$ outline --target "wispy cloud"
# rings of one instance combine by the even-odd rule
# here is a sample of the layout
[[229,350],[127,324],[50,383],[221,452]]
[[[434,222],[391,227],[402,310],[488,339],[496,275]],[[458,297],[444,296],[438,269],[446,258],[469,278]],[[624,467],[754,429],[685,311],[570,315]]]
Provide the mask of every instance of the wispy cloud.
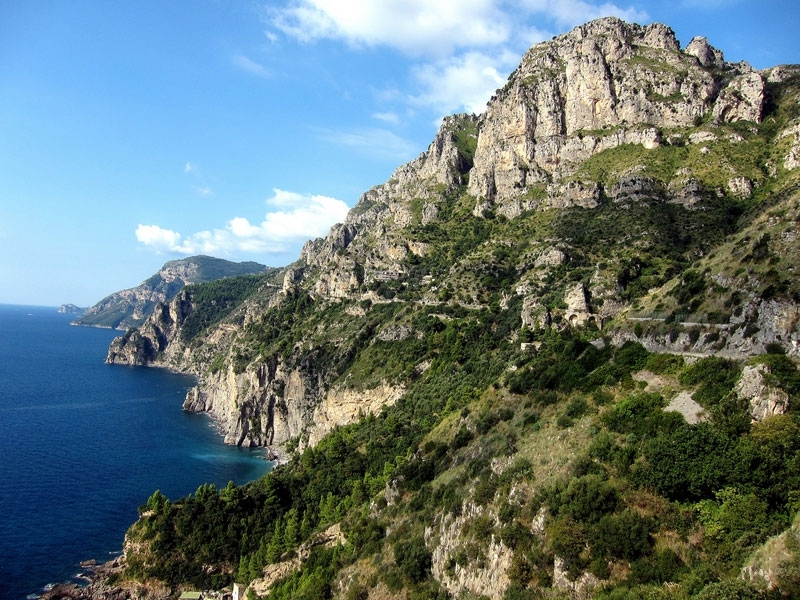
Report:
[[194,191],[199,195],[203,197],[208,197],[213,196],[213,190],[209,186],[205,185],[199,186],[193,186]]
[[213,196],[213,190],[207,182],[205,177],[198,166],[194,163],[190,161],[187,161],[184,166],[183,173],[195,180],[198,184],[191,186],[195,193],[202,197],[208,197]]
[[415,155],[418,151],[418,145],[384,128],[362,128],[350,131],[320,131],[319,138],[323,141],[351,148],[361,152],[366,156],[392,160],[407,160]]
[[343,221],[349,209],[343,201],[320,195],[309,195],[274,189],[273,194],[266,202],[268,210],[261,222],[253,224],[245,217],[233,217],[223,227],[198,232],[185,236],[178,232],[155,225],[139,224],[135,233],[137,240],[147,248],[160,253],[186,255],[198,254],[233,255],[240,253],[263,255],[284,253],[309,239],[325,235],[333,224]]
[[375,119],[388,123],[396,125],[400,123],[400,119],[399,115],[393,112],[379,112],[372,115]]
[[232,57],[233,64],[238,68],[250,74],[266,78],[271,77],[272,73],[269,69],[260,63],[244,55],[239,54]]
[[511,4],[518,4],[518,8],[525,17],[545,21],[551,21],[560,28],[571,27],[602,17],[615,16],[631,22],[645,22],[650,19],[646,12],[635,8],[623,8],[612,2],[595,2],[587,0],[519,0]]
[[518,60],[519,56],[506,51],[502,57],[476,52],[470,52],[458,56],[428,64],[420,65],[415,68],[413,74],[420,86],[422,91],[410,98],[414,103],[433,107],[441,114],[465,111],[471,113],[482,113],[488,100],[498,87],[502,87],[507,77],[502,74],[511,70]]
[[738,4],[742,4],[745,0],[681,0],[678,4],[682,7],[691,9],[704,10],[717,10],[732,7]]

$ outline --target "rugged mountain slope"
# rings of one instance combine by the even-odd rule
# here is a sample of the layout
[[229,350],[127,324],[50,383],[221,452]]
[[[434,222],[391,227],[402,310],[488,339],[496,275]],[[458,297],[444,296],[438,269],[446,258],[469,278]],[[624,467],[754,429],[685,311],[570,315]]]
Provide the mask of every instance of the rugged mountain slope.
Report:
[[[532,48],[481,117],[462,115],[446,118],[428,150],[370,191],[326,238],[307,242],[296,264],[256,279],[191,286],[110,347],[108,362],[165,366],[195,373],[201,382],[186,398],[185,408],[213,414],[229,443],[280,446],[280,453],[297,454],[294,462],[246,490],[203,491],[177,509],[156,495],[132,532],[127,575],[179,583],[265,580],[274,597],[385,597],[391,595],[516,598],[586,594],[603,586],[648,587],[652,597],[690,597],[717,579],[735,578],[749,551],[790,522],[800,484],[796,418],[800,286],[795,272],[800,244],[800,67],[782,66],[758,73],[745,64],[730,64],[701,37],[681,49],[669,27],[601,19]],[[183,520],[204,510],[232,525],[212,540]],[[314,534],[339,521],[346,536],[348,558],[322,543],[314,550]],[[791,590],[791,559],[765,583]]]
[[[462,115],[447,118],[427,152],[397,170],[389,181],[365,193],[344,223],[304,247],[299,261],[284,270],[282,286],[269,288],[235,311],[235,321],[210,329],[202,340],[178,334],[179,314],[158,324],[164,314],[192,310],[192,301],[184,297],[127,340],[115,343],[108,361],[161,364],[198,373],[203,381],[187,400],[188,409],[209,411],[220,421],[229,443],[281,444],[305,431],[314,439],[334,423],[346,423],[360,411],[345,398],[354,378],[346,372],[362,348],[382,339],[402,340],[419,336],[408,315],[394,324],[376,320],[376,311],[416,313],[436,304],[508,312],[528,331],[542,326],[591,323],[624,339],[644,331],[647,347],[745,355],[775,343],[797,353],[797,280],[790,274],[797,248],[797,68],[781,66],[760,74],[744,64],[729,64],[701,37],[681,51],[672,31],[660,24],[643,27],[605,18],[531,49],[481,118]],[[398,397],[406,381],[391,371],[383,379],[375,373],[358,385],[366,412]],[[742,247],[761,245],[744,266],[730,255],[731,243]],[[301,330],[276,348],[282,318]],[[321,351],[331,363],[321,364]]]
[[125,329],[141,325],[152,313],[157,304],[170,302],[185,285],[192,283],[203,283],[222,278],[251,274],[263,273],[268,267],[254,262],[236,263],[221,259],[205,256],[195,256],[184,259],[168,261],[159,271],[136,287],[111,294],[84,312],[73,324],[78,325]]

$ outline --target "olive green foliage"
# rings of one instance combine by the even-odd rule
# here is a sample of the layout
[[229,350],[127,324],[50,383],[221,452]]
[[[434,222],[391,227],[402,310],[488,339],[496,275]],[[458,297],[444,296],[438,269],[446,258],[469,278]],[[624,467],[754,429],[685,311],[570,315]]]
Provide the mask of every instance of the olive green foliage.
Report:
[[691,251],[710,248],[720,242],[734,227],[741,212],[737,203],[724,200],[709,201],[708,209],[701,214],[678,205],[665,203],[657,196],[653,200],[634,203],[622,210],[616,204],[609,202],[592,209],[575,209],[564,211],[554,224],[557,235],[570,240],[573,245],[599,260],[614,261],[618,266],[617,281],[625,298],[632,299],[641,296],[651,288],[661,285],[689,265],[688,256]]
[[465,173],[471,168],[473,159],[477,145],[478,133],[477,122],[474,120],[466,119],[460,121],[460,126],[454,133],[456,147],[463,160],[460,170]]
[[307,325],[304,320],[313,313],[316,306],[310,295],[297,291],[293,291],[288,294],[286,299],[275,308],[264,313],[259,320],[249,323],[245,329],[243,338],[237,346],[234,367],[237,372],[241,372],[253,360],[260,356],[264,359],[273,353],[286,353],[305,333]]
[[181,326],[181,336],[184,341],[191,342],[209,328],[227,316],[246,299],[256,292],[266,279],[266,275],[244,275],[237,277],[216,280],[206,283],[187,286],[185,290],[192,304],[192,310]]
[[[414,388],[393,407],[358,424],[338,429],[290,463],[275,470],[258,482],[220,494],[212,488],[199,489],[197,495],[169,504],[156,496],[147,505],[166,504],[167,508],[141,518],[135,530],[151,543],[151,550],[160,557],[156,564],[134,559],[129,569],[130,576],[158,578],[174,584],[187,582],[197,586],[220,585],[235,576],[245,582],[257,577],[264,565],[274,562],[318,529],[339,521],[383,489],[392,476],[408,491],[418,490],[449,465],[445,458],[447,446],[432,446],[430,457],[407,460],[425,434],[446,414],[470,403],[500,375],[511,351],[507,341],[511,328],[519,325],[487,311],[477,313],[484,323],[494,323],[489,329],[476,327],[475,315],[466,313],[443,324],[439,319],[426,319],[432,365],[418,380]],[[369,518],[356,518],[355,512],[343,523],[348,538],[356,554],[379,550],[384,535],[382,527]],[[271,328],[271,320],[263,319],[249,333],[263,344],[279,347],[282,339],[295,332]],[[408,550],[402,573],[413,583],[427,567],[418,547],[399,547]],[[210,576],[202,566],[215,560],[238,566],[235,573]],[[296,295],[292,304],[299,315],[311,309],[307,299]],[[305,574],[324,583],[333,572],[326,567]],[[357,351],[350,362],[359,360]]]
[[394,551],[396,562],[403,574],[413,583],[419,583],[429,576],[431,565],[431,555],[427,548],[423,537],[419,536],[406,540],[401,540],[395,543],[394,547]]
[[641,393],[624,398],[602,416],[602,421],[612,431],[619,433],[632,434],[639,438],[651,438],[674,430],[683,423],[683,417],[676,412],[666,412],[662,410],[666,404],[662,396],[652,393]]
[[740,371],[740,366],[731,360],[713,356],[702,359],[685,369],[681,374],[679,380],[683,385],[698,386],[693,398],[704,407],[709,408],[721,401],[732,390]]

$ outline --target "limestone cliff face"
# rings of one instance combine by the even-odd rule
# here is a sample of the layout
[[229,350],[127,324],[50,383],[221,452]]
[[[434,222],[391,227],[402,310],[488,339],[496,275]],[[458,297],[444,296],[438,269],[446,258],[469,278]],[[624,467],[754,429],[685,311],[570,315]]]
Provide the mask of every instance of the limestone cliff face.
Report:
[[488,514],[486,509],[467,501],[458,517],[451,514],[441,515],[433,526],[426,528],[425,535],[428,545],[432,547],[432,572],[435,578],[452,594],[457,597],[466,593],[492,598],[502,598],[509,584],[508,572],[513,561],[513,551],[502,542],[499,535],[493,534],[482,560],[463,565],[459,564],[452,565],[447,562],[466,542],[464,534],[465,526],[473,520],[480,518],[496,519],[496,515]]
[[788,393],[767,383],[767,378],[771,372],[768,366],[763,364],[745,366],[734,391],[740,399],[748,400],[750,411],[754,421],[762,421],[768,417],[785,413],[789,405],[789,397]]
[[[396,169],[388,181],[364,193],[344,222],[333,226],[326,237],[306,242],[297,262],[275,273],[275,281],[203,334],[201,343],[186,343],[179,332],[193,309],[191,298],[181,293],[170,303],[159,304],[147,322],[112,343],[107,362],[168,367],[196,374],[201,383],[186,396],[185,409],[212,414],[229,444],[278,446],[293,439],[314,445],[325,433],[399,400],[405,387],[396,381],[346,387],[346,375],[330,365],[346,363],[357,351],[346,337],[332,337],[323,344],[312,341],[313,334],[333,324],[313,322],[306,336],[278,349],[247,337],[250,326],[297,294],[309,298],[320,312],[336,305],[347,306],[345,319],[362,320],[372,304],[407,303],[408,307],[451,301],[469,309],[480,308],[483,281],[497,281],[500,266],[508,283],[496,303],[498,311],[514,304],[520,323],[529,329],[587,325],[603,326],[631,306],[621,295],[625,282],[621,273],[634,267],[615,263],[613,252],[589,258],[591,241],[579,249],[568,236],[540,228],[538,239],[488,237],[470,248],[470,257],[442,251],[439,225],[448,229],[457,219],[477,221],[469,235],[485,234],[498,214],[513,220],[525,211],[623,211],[637,204],[670,205],[670,218],[686,211],[704,216],[711,202],[726,196],[746,200],[758,191],[762,171],[743,174],[731,167],[713,188],[688,167],[658,177],[636,162],[606,178],[579,175],[587,160],[603,152],[633,145],[646,154],[670,146],[705,155],[720,145],[747,143],[743,136],[722,126],[744,120],[758,125],[764,113],[767,82],[789,80],[798,73],[790,66],[758,73],[745,64],[731,64],[703,38],[695,38],[682,50],[672,30],[658,23],[644,27],[607,17],[531,48],[482,116],[458,115],[445,118],[431,145],[418,158]],[[792,344],[797,353],[797,306],[784,298],[762,299],[753,291],[724,333],[728,351],[743,355],[763,350],[768,343]],[[781,164],[758,165],[763,171],[792,170],[800,163],[800,127],[794,122],[778,134]],[[652,348],[710,353],[716,342],[706,335],[695,338],[684,332],[673,340],[669,331],[642,341]],[[408,287],[414,269],[433,255],[437,259],[435,275],[419,267],[406,299],[394,300],[375,291],[380,283]],[[392,332],[365,327],[364,347],[413,334],[406,323]],[[519,246],[528,246],[513,264],[494,265]],[[583,272],[577,279],[563,279],[580,259]],[[634,244],[647,249],[649,233]],[[736,319],[759,327],[737,327]]]
[[123,364],[139,366],[146,366],[159,363],[164,364],[163,353],[169,350],[174,352],[177,348],[175,343],[181,325],[191,310],[191,305],[187,297],[182,294],[169,304],[161,303],[156,305],[151,315],[140,328],[131,329],[124,335],[114,339],[110,345],[106,360],[107,364]]
[[[230,359],[224,369],[211,369],[212,355],[204,355],[204,349],[188,345],[180,339],[180,327],[192,310],[191,298],[183,292],[169,304],[160,304],[148,320],[139,328],[130,330],[110,343],[106,363],[166,367],[194,374],[201,378],[201,383],[188,391],[183,407],[188,411],[209,414],[216,422],[227,443],[245,446],[281,446],[291,439],[297,438],[302,446],[313,445],[336,426],[349,424],[368,414],[379,412],[382,407],[394,404],[403,392],[403,387],[383,384],[373,389],[355,390],[330,385],[333,375],[318,364],[318,353],[314,348],[285,357],[274,356],[264,361],[255,361],[238,373]],[[224,322],[205,335],[206,346],[217,352],[230,352],[240,328]],[[280,303],[281,297],[279,293],[274,302]]]
[[609,18],[587,24],[529,50],[505,87],[496,94],[483,117],[468,190],[479,199],[478,209],[497,202],[509,217],[518,214],[530,188],[568,177],[588,158],[604,150],[625,144],[638,144],[651,149],[662,144],[659,128],[689,127],[708,116],[721,123],[742,120],[760,122],[764,99],[765,79],[746,64],[730,65],[703,38],[695,38],[682,52],[672,30],[658,23],[644,27]]
[[[468,115],[456,115],[445,118],[432,143],[418,158],[396,169],[388,181],[366,192],[342,224],[334,225],[327,237],[307,242],[300,255],[300,261],[308,265],[305,275],[316,277],[313,290],[319,296],[341,298],[349,296],[364,278],[389,277],[403,273],[402,263],[410,255],[424,255],[427,246],[410,241],[403,231],[411,225],[424,225],[437,219],[444,192],[453,189],[464,182],[471,167],[471,149],[477,141],[477,117]],[[354,257],[358,257],[358,266]]]
[[190,390],[184,403],[184,409],[194,412],[204,412],[210,414],[218,423],[227,443],[245,446],[264,446],[279,445],[294,437],[298,437],[311,422],[311,416],[315,408],[322,400],[322,389],[315,377],[313,365],[307,364],[289,368],[276,359],[258,365],[255,369],[236,374],[232,368],[205,378],[202,386]]
[[190,390],[184,403],[184,410],[207,413],[213,417],[224,434],[226,443],[245,446],[281,446],[291,439],[298,439],[300,446],[314,445],[335,427],[350,424],[368,414],[375,414],[385,406],[391,406],[403,393],[402,387],[382,385],[374,389],[356,391],[337,387],[327,390],[325,375],[314,368],[313,358],[307,356],[301,363],[290,367],[275,358],[241,374],[235,374],[230,368],[225,372],[205,379],[201,385]]

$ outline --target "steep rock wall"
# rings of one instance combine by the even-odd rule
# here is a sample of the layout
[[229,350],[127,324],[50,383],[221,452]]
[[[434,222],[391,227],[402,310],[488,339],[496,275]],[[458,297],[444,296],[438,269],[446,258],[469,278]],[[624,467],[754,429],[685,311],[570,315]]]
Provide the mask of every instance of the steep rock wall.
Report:
[[327,392],[323,373],[316,372],[312,358],[308,357],[293,367],[288,367],[277,357],[237,376],[230,368],[224,373],[206,380],[202,387],[196,387],[189,391],[184,402],[184,409],[194,412],[205,412],[212,416],[225,436],[225,443],[247,446],[281,446],[291,439],[299,438],[301,447],[314,445],[335,427],[350,424],[368,414],[376,414],[384,406],[391,406],[402,396],[403,388],[384,385],[368,390],[350,390],[336,386]]
[[571,175],[587,158],[603,150],[623,144],[639,144],[651,149],[662,143],[655,127],[690,127],[710,113],[716,121],[731,122],[741,120],[760,122],[764,100],[765,80],[746,64],[730,65],[723,62],[721,53],[697,38],[682,52],[671,28],[656,23],[645,27],[611,18],[596,20],[529,50],[505,87],[493,99],[482,119],[468,191],[485,202],[505,203],[525,195],[527,188]]

